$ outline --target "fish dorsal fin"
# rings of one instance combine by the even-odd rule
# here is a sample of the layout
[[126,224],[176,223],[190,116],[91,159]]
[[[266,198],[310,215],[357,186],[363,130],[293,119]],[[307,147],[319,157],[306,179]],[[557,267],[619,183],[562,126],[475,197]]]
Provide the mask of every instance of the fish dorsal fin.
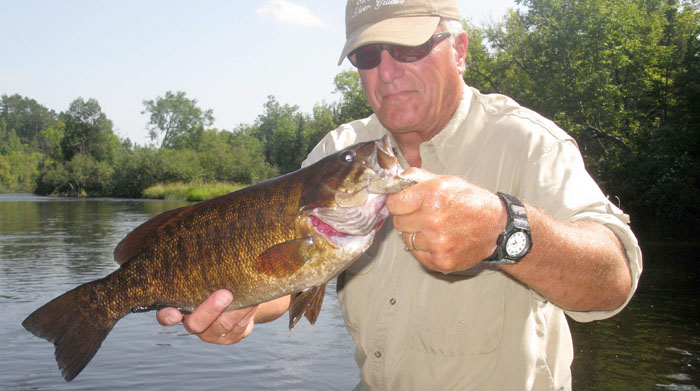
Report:
[[151,248],[155,242],[158,236],[158,228],[180,215],[187,206],[168,211],[156,216],[145,222],[130,232],[119,242],[114,251],[114,259],[119,265],[123,265],[132,259],[140,255],[147,249]]
[[264,274],[279,278],[284,278],[293,274],[297,271],[309,260],[308,249],[314,242],[313,237],[308,236],[302,238],[286,241],[275,245],[269,248],[257,257],[256,264],[257,269]]
[[313,287],[302,292],[296,293],[291,296],[289,311],[289,329],[292,330],[303,314],[313,326],[315,323],[320,313],[325,292],[326,284],[321,284]]

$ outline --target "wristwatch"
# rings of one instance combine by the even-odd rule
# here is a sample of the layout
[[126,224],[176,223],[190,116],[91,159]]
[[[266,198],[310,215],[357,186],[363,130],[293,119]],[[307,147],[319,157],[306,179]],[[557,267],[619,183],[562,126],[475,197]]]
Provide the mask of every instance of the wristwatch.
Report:
[[526,210],[522,202],[516,198],[510,195],[499,192],[497,194],[501,199],[506,207],[507,215],[507,222],[506,227],[503,232],[499,235],[497,242],[497,247],[493,254],[483,261],[486,263],[498,265],[509,264],[516,264],[529,252],[532,246],[531,231],[527,216]]

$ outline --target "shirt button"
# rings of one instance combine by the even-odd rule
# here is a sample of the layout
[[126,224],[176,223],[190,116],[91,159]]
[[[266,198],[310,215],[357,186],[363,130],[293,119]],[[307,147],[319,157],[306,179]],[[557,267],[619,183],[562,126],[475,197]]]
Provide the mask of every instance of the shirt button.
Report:
[[396,300],[393,298],[392,297],[389,301],[389,302],[391,305],[395,305],[396,304]]
[[376,351],[374,354],[376,358],[380,358],[382,355],[383,354],[379,351]]

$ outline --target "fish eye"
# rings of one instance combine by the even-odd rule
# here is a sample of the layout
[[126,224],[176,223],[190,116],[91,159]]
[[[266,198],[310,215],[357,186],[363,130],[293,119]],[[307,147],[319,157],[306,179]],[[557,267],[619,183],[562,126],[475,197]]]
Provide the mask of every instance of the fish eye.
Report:
[[356,153],[353,151],[348,151],[342,155],[341,158],[344,162],[349,163],[353,162],[354,161],[356,157]]

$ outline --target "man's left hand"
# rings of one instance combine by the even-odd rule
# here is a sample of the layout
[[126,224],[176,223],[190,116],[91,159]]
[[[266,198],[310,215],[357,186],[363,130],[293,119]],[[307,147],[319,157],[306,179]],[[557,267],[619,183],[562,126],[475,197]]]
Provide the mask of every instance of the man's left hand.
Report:
[[469,269],[491,255],[495,249],[498,236],[503,230],[506,224],[506,210],[497,195],[455,176],[437,175],[418,168],[411,168],[403,172],[403,176],[419,183],[387,198],[387,206],[392,215],[395,228],[402,233],[402,239],[417,260],[427,268],[445,273]]

